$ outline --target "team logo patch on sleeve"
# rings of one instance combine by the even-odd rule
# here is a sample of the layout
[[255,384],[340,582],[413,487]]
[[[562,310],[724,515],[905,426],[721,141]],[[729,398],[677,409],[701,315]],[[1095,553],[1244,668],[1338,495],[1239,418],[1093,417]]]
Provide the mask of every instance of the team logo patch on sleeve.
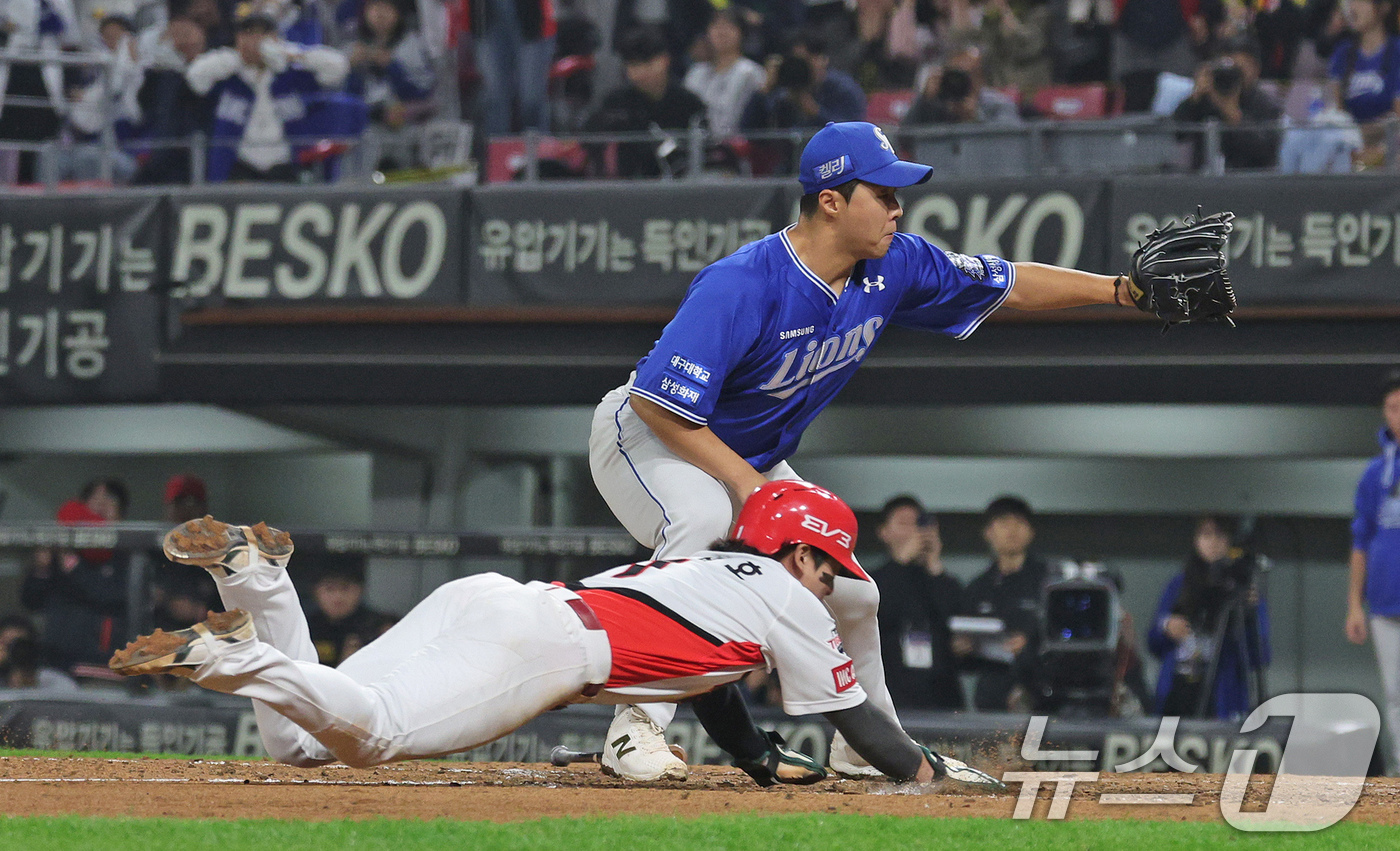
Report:
[[979,258],[986,268],[993,283],[1002,286],[1007,284],[1009,270],[1008,270],[1006,262],[999,258],[991,255],[980,255]]
[[832,670],[836,691],[840,693],[847,691],[855,685],[857,681],[854,671],[854,665],[853,661],[847,661],[846,663]]
[[985,280],[988,275],[988,269],[981,258],[954,252],[945,251],[945,253],[954,266],[965,275],[979,281]]
[[704,365],[689,359],[677,353],[673,353],[666,365],[666,369],[702,386],[708,386],[711,378],[711,370]]
[[672,397],[691,405],[698,404],[702,394],[701,390],[685,382],[674,379],[668,376],[663,376],[659,386],[661,394]]

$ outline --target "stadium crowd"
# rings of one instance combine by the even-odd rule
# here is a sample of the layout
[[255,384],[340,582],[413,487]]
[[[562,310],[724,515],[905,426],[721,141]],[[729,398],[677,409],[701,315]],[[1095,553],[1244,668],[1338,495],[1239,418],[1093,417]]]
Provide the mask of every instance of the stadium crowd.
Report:
[[[438,121],[472,126],[476,157],[526,129],[563,137],[585,131],[635,134],[630,145],[569,145],[542,170],[543,176],[651,176],[680,174],[687,168],[686,129],[702,128],[706,173],[784,173],[793,139],[830,121],[865,119],[902,130],[942,125],[1013,124],[1036,118],[1160,117],[1193,126],[1216,121],[1221,135],[1213,147],[1196,131],[1180,168],[1199,168],[1214,156],[1227,168],[1330,172],[1385,167],[1400,93],[1400,5],[1391,0],[749,0],[729,4],[700,0],[82,0],[0,0],[0,184],[37,180],[42,143],[108,141],[120,154],[107,166],[97,146],[57,144],[52,168],[60,179],[89,180],[104,170],[119,184],[188,183],[194,167],[206,181],[315,181],[336,179],[345,154],[371,127],[377,168],[425,166],[415,129]],[[191,159],[189,141],[198,132],[210,143],[207,155]]]

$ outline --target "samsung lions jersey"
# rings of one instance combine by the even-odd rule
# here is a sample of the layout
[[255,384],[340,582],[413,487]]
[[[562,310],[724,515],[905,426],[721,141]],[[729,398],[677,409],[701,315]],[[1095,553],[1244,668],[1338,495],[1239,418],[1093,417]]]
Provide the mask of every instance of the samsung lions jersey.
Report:
[[1014,284],[1014,266],[991,254],[973,257],[945,252],[919,236],[897,232],[885,257],[859,262],[840,296],[798,259],[785,230],[748,245],[698,273],[674,317],[648,355],[639,362],[630,391],[688,420],[711,428],[722,441],[761,472],[792,456],[806,427],[844,387],[881,333],[891,323],[965,338],[1004,301]]

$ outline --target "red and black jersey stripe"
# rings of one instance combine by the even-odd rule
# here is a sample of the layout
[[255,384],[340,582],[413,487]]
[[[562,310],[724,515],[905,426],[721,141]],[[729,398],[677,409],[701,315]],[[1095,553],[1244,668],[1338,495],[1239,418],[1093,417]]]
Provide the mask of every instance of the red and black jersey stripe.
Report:
[[607,588],[575,587],[576,592],[593,608],[608,635],[612,650],[612,669],[606,687],[613,688],[637,685],[655,681],[697,676],[719,671],[728,671],[767,666],[760,643],[745,641],[727,641],[703,629],[643,592],[629,588]]

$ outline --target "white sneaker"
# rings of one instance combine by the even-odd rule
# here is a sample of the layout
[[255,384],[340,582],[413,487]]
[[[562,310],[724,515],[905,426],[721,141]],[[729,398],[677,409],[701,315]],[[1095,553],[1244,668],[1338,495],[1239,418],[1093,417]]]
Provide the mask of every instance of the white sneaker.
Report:
[[869,764],[850,747],[839,731],[834,734],[828,756],[828,765],[833,773],[844,779],[869,779],[884,778],[883,773]]
[[634,705],[615,717],[607,733],[602,753],[601,764],[604,773],[629,780],[638,781],[672,780],[685,781],[688,775],[688,767],[684,760],[677,757],[667,745],[662,729],[643,711]]

